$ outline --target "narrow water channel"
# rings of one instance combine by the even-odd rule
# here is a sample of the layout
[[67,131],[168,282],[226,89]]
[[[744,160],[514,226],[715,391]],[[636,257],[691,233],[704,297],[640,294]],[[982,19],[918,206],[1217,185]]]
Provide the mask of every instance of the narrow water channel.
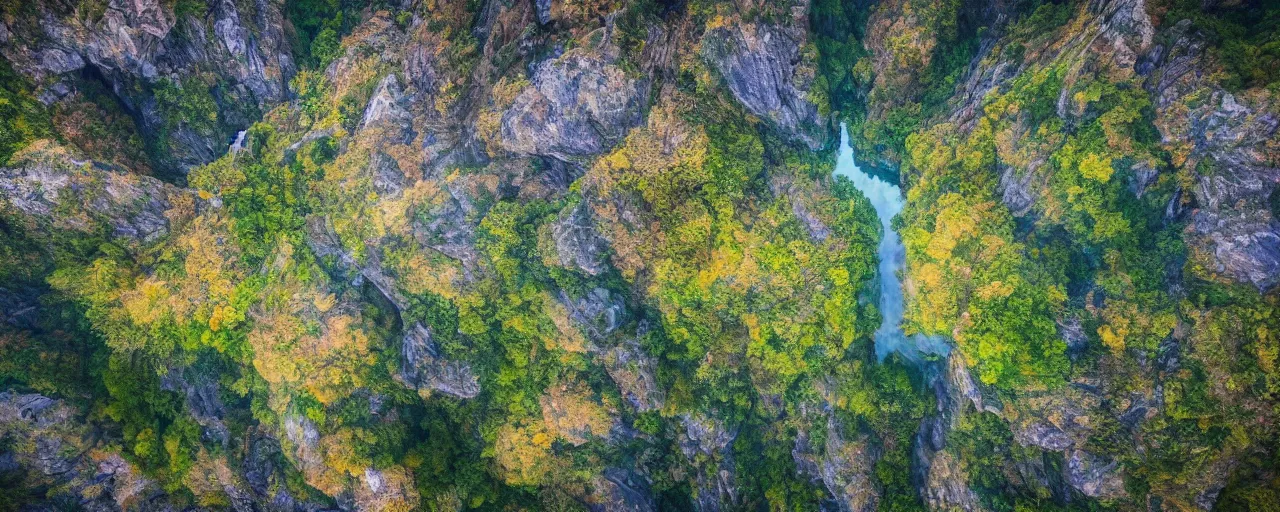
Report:
[[899,273],[905,261],[905,249],[898,234],[892,226],[892,219],[901,212],[905,200],[899,186],[862,171],[854,160],[847,128],[841,124],[841,143],[838,153],[835,174],[849,178],[857,190],[861,191],[871,202],[883,228],[883,235],[878,247],[879,305],[883,321],[874,336],[876,355],[881,360],[890,353],[896,351],[913,360],[918,360],[925,354],[945,354],[949,347],[942,337],[905,336],[901,326],[904,308],[901,283]]

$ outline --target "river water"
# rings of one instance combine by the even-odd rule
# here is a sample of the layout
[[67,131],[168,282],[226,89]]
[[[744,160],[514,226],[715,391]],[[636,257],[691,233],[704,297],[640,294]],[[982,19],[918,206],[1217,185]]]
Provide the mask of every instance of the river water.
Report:
[[904,308],[902,288],[899,273],[905,261],[905,249],[898,234],[891,224],[893,218],[901,212],[904,204],[904,198],[899,186],[862,171],[854,160],[847,129],[842,123],[841,130],[841,140],[835,174],[849,178],[854,186],[870,200],[881,223],[883,235],[878,247],[879,305],[882,321],[874,336],[877,358],[882,359],[892,352],[899,352],[909,359],[918,361],[926,354],[946,354],[950,348],[945,339],[939,336],[905,336],[901,326]]

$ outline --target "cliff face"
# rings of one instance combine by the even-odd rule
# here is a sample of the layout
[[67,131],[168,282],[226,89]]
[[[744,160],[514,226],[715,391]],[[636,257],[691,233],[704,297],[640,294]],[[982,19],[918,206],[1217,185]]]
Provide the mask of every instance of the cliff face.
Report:
[[[0,53],[50,115],[54,140],[26,141],[0,171],[0,384],[0,456],[0,497],[36,509],[74,502],[91,509],[390,510],[527,507],[602,510],[696,509],[951,510],[1065,509],[1186,510],[1264,501],[1275,478],[1276,288],[1280,283],[1280,152],[1274,75],[1242,69],[1224,47],[1266,58],[1275,9],[1248,2],[1212,5],[1114,0],[1063,3],[932,1],[414,2],[369,6],[333,3],[111,1],[0,6]],[[902,180],[908,205],[896,224],[907,248],[905,330],[952,339],[950,355],[922,362],[873,356],[876,220],[868,200],[830,174],[838,122],[849,123],[858,159]]]
[[809,96],[815,74],[814,62],[803,59],[806,33],[802,24],[807,14],[804,6],[796,6],[791,12],[792,20],[779,26],[728,19],[725,27],[718,27],[705,36],[701,51],[708,64],[717,70],[736,99],[753,114],[770,120],[783,132],[817,150],[825,144],[828,130],[826,119],[820,118],[817,107]]
[[[863,136],[881,133],[900,107],[920,108],[921,120],[896,148],[869,137],[863,158],[899,169],[909,202],[902,221],[908,252],[908,328],[952,336],[960,355],[938,379],[941,426],[926,420],[919,440],[935,439],[918,459],[930,504],[973,509],[992,506],[973,502],[971,491],[982,497],[992,482],[978,473],[1001,471],[1000,484],[1051,497],[1084,496],[1122,507],[1210,508],[1221,496],[1235,470],[1252,471],[1249,452],[1274,435],[1269,419],[1247,420],[1272,393],[1261,388],[1228,390],[1212,381],[1243,367],[1229,360],[1248,350],[1272,351],[1270,336],[1242,333],[1271,323],[1244,318],[1275,306],[1275,211],[1268,201],[1280,182],[1274,83],[1234,79],[1222,32],[1211,23],[1265,16],[1257,4],[1191,7],[1175,2],[1115,1],[1052,6],[994,5],[983,33],[967,41],[972,57],[954,70],[955,83],[931,84],[902,60],[946,57],[932,41],[949,36],[940,26],[961,30],[974,19],[965,6],[940,21],[924,18],[911,2],[885,2],[872,12],[865,42],[876,77],[870,88]],[[992,435],[1017,444],[994,466],[965,459],[977,440]],[[1240,424],[1240,444],[1218,445],[1207,437],[1176,433],[1194,416],[1203,430]],[[1011,328],[1005,311],[1029,311],[1053,321],[1042,328]],[[1169,457],[1155,452],[1207,454],[1173,471],[1151,469]],[[1275,379],[1270,369],[1236,377],[1260,383]],[[1233,289],[1221,301],[1205,300],[1208,288]],[[981,427],[989,414],[1008,425]],[[992,265],[1012,265],[1016,270],[994,271]],[[982,389],[974,391],[966,366]],[[942,399],[956,394],[977,399]]]
[[[936,24],[955,31],[979,17],[987,35],[970,42],[975,55],[959,73],[959,83],[942,85],[944,103],[925,113],[924,126],[944,122],[956,126],[962,135],[974,129],[991,94],[1007,91],[1018,78],[1048,67],[1061,67],[1067,72],[1055,104],[1055,115],[1070,128],[1098,115],[1071,96],[1078,83],[1103,80],[1142,90],[1146,107],[1141,121],[1159,131],[1158,147],[1168,153],[1166,162],[1134,164],[1130,189],[1139,198],[1164,175],[1176,175],[1182,182],[1166,212],[1172,217],[1189,214],[1189,229],[1183,236],[1194,257],[1208,270],[1230,280],[1252,284],[1265,293],[1276,286],[1275,214],[1269,205],[1280,171],[1275,147],[1277,120],[1274,93],[1261,86],[1228,92],[1221,80],[1222,57],[1210,48],[1213,37],[1163,3],[1129,2],[1095,2],[1082,12],[1068,8],[1062,21],[1073,25],[1042,33],[1028,33],[1032,27],[1009,26],[1009,22],[1034,15],[1018,4],[994,4],[982,15],[961,11],[923,15],[911,10],[912,2],[885,2],[872,11],[866,43],[876,78],[867,97],[867,126],[878,127],[891,121],[893,110],[904,104],[917,111],[930,93],[921,74],[931,66],[931,56],[940,55],[933,40],[949,35]],[[1043,193],[1046,178],[1032,176],[1055,147],[1040,148],[1027,163],[999,153],[1001,199],[1014,214],[1024,217]],[[903,163],[899,149],[883,146],[879,151],[871,147],[861,158],[878,159],[892,169]],[[868,144],[876,144],[878,131],[869,130],[863,135]],[[909,66],[904,60],[923,59]]]
[[288,84],[296,70],[286,32],[282,2],[265,1],[242,3],[229,1],[181,2],[183,10],[175,10],[175,2],[121,1],[83,3],[31,2],[10,9],[0,29],[0,52],[15,70],[35,82],[39,99],[47,105],[72,100],[85,89],[101,85],[136,124],[158,171],[184,173],[223,154],[236,132],[245,128],[265,111],[289,97]]

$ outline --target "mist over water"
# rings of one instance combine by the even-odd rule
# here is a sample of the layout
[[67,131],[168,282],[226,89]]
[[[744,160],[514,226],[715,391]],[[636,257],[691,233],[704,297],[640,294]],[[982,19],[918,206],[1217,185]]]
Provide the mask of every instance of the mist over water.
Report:
[[905,259],[905,249],[898,234],[891,225],[891,220],[903,210],[904,198],[899,186],[863,172],[853,159],[847,128],[841,124],[841,143],[838,153],[835,174],[849,178],[857,190],[861,191],[871,202],[883,228],[883,235],[878,247],[878,270],[880,287],[879,308],[883,321],[874,335],[876,355],[881,360],[890,353],[896,351],[913,360],[920,360],[924,354],[936,354],[945,355],[949,350],[949,344],[940,336],[905,336],[900,326],[904,310],[902,289],[899,274]]

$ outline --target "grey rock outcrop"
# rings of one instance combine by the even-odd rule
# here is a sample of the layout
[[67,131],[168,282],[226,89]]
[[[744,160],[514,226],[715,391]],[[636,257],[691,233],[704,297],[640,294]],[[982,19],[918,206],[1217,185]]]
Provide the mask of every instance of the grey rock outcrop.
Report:
[[1031,212],[1040,193],[1038,176],[1034,169],[1028,170],[1020,174],[1017,168],[1010,166],[1001,166],[999,189],[1001,200],[1015,216],[1024,216]]
[[282,454],[279,441],[268,435],[257,435],[248,440],[248,452],[240,469],[250,489],[255,494],[271,502],[275,510],[291,510],[297,508],[300,504],[288,491],[285,486],[286,475],[281,464]]
[[1124,481],[1117,471],[1118,461],[1111,460],[1099,457],[1083,450],[1073,450],[1067,460],[1066,475],[1069,484],[1087,496],[1095,498],[1117,498],[1126,495],[1124,488]]
[[[1118,463],[1110,459],[1085,450],[1089,438],[1094,434],[1093,419],[1101,406],[1100,398],[1087,390],[1088,385],[1072,385],[1051,393],[1028,393],[1020,397],[1014,406],[1019,412],[1017,417],[1010,420],[1010,427],[1015,441],[1022,446],[1038,448],[1045,451],[1062,453],[1067,462],[1063,470],[1062,480],[1071,487],[1089,497],[1101,499],[1115,499],[1125,496],[1122,473]],[[1143,419],[1148,410],[1142,400],[1136,400],[1131,427]]]
[[55,230],[69,230],[87,233],[102,233],[117,241],[132,244],[153,243],[168,234],[170,221],[167,213],[174,198],[188,193],[153,178],[126,173],[97,162],[77,160],[63,148],[46,142],[39,142],[13,158],[10,168],[0,169],[0,197],[14,207],[16,211],[40,227],[37,231],[41,237],[50,237]]
[[552,0],[533,0],[535,5],[537,17],[540,24],[546,25],[552,21]]
[[735,98],[750,112],[773,123],[784,135],[817,149],[825,142],[823,134],[825,123],[808,94],[813,80],[814,70],[799,64],[801,47],[804,43],[803,31],[756,22],[745,22],[717,28],[708,33],[703,42],[702,55],[709,65],[718,71]]
[[282,420],[282,429],[284,433],[283,441],[288,443],[282,443],[285,450],[291,454],[291,460],[298,469],[303,472],[314,471],[324,467],[323,453],[320,445],[321,435],[318,427],[312,420],[300,414],[292,413],[284,416]]
[[597,350],[597,359],[605,368],[610,377],[617,385],[623,398],[640,412],[650,411],[660,409],[664,403],[665,395],[656,382],[657,360],[646,352],[636,339],[628,337],[610,347]]
[[[1087,451],[1085,446],[1093,431],[1091,418],[1101,406],[1100,399],[1087,384],[1072,385],[1053,391],[1023,394],[1010,404],[999,404],[975,382],[958,353],[953,351],[933,381],[939,410],[923,421],[916,435],[913,469],[923,497],[933,509],[957,509],[972,511],[985,509],[969,485],[969,475],[962,460],[958,460],[947,448],[947,436],[963,415],[988,412],[1005,418],[1013,435],[1013,440],[1021,446],[1062,453],[1068,462],[1059,475],[1049,476],[1046,468],[1034,461],[1014,461],[1006,470],[1020,475],[1026,481],[1049,487],[1060,481],[1089,497],[1107,500],[1126,496],[1120,465],[1112,460]],[[1134,423],[1141,421],[1150,410],[1142,399],[1134,399]],[[1016,410],[1016,415],[1006,418],[1006,409]]]
[[604,152],[623,137],[630,128],[640,123],[648,89],[646,82],[631,77],[621,68],[598,53],[582,49],[574,49],[557,58],[541,63],[534,72],[531,85],[522,91],[502,117],[500,143],[503,148],[516,154],[548,156],[567,162],[579,157],[592,156]]
[[[66,474],[76,468],[82,448],[64,449],[64,445],[70,445],[71,437],[64,438],[61,434],[69,434],[79,429],[74,428],[74,410],[60,401],[37,394],[20,394],[3,391],[0,395],[0,422],[6,434],[31,436],[39,450],[19,455],[35,469],[47,476]],[[76,457],[65,457],[74,453]]]
[[[401,466],[391,466],[381,469],[367,467],[355,474],[348,472],[340,472],[327,463],[333,439],[310,419],[297,412],[290,412],[283,415],[281,447],[288,459],[304,476],[308,482],[321,482],[324,487],[320,490],[338,499],[341,510],[386,510],[393,507],[411,507],[419,501],[415,490],[405,484],[410,481]],[[277,491],[274,498],[280,504],[297,504],[291,495]],[[259,448],[267,454],[272,453],[274,447],[268,444]],[[261,470],[268,472],[272,470],[271,464],[261,464]],[[254,476],[260,482],[265,480],[261,473]],[[316,510],[315,506],[307,506],[304,510]],[[269,473],[265,479],[270,482]]]
[[[1181,234],[1197,267],[1221,279],[1252,285],[1267,293],[1280,286],[1280,224],[1270,203],[1280,185],[1280,153],[1276,152],[1277,124],[1275,94],[1269,90],[1227,90],[1210,45],[1188,20],[1158,19],[1159,6],[1140,0],[1113,0],[1084,3],[1073,15],[1075,24],[1053,32],[1004,39],[994,28],[980,46],[948,107],[953,110],[923,124],[925,128],[945,119],[963,134],[974,129],[988,104],[981,100],[991,92],[1003,93],[1017,76],[1053,65],[1066,70],[1054,113],[1066,127],[1090,123],[1099,112],[1073,102],[1072,93],[1092,79],[1141,84],[1153,109],[1162,151],[1113,162],[1126,193],[1155,209],[1164,206],[1166,225],[1179,226],[1188,220]],[[922,424],[917,438],[916,481],[932,506],[970,508],[972,492],[966,489],[965,462],[946,452],[947,438],[958,410],[945,404],[973,402],[972,411],[988,410],[1007,421],[1018,446],[1061,455],[1065,461],[1059,469],[1040,461],[1011,460],[1004,469],[1011,479],[1051,490],[1055,497],[1081,495],[1105,501],[1133,499],[1125,489],[1126,468],[1091,442],[1100,425],[1118,422],[1124,430],[1116,439],[1137,439],[1163,408],[1160,386],[1141,381],[1151,374],[1124,373],[1141,384],[1111,382],[1110,370],[1089,371],[1069,385],[1046,391],[1023,390],[1007,404],[991,404],[992,396],[964,391],[973,387],[952,368],[939,379],[945,392],[938,394],[943,409]],[[997,195],[1016,217],[1052,213],[1050,156],[1057,146],[1038,148],[1025,112],[1007,117],[1000,136],[1011,143],[996,150]],[[1086,312],[1072,311],[1057,319],[1057,329],[1071,357],[1079,359],[1097,347],[1092,305],[1085,305]],[[1189,503],[1203,495],[1208,509],[1227,479],[1215,471],[1199,471],[1197,482],[1152,492],[1152,496]],[[1176,373],[1177,360],[1195,349],[1176,335],[1161,344],[1158,361],[1136,357],[1144,371]],[[1181,293],[1182,269],[1165,270],[1170,296]],[[1133,396],[1120,398],[1116,389],[1134,390]],[[1017,57],[1007,57],[1011,44],[1017,44]],[[1125,404],[1115,412],[1102,403]],[[1097,305],[1109,301],[1096,294]]]
[[147,500],[160,510],[170,503],[162,490],[116,453],[98,457],[88,453],[98,445],[100,433],[83,419],[79,411],[62,401],[37,394],[23,394],[8,391],[0,393],[0,437],[13,441],[0,456],[0,471],[26,469],[24,485],[30,488],[48,488],[47,502],[29,504],[29,510],[54,510],[57,503],[76,503],[85,510],[116,510]]
[[681,420],[685,428],[680,432],[679,439],[681,450],[694,466],[694,505],[697,510],[707,512],[731,509],[738,504],[738,492],[731,446],[737,435],[736,429],[726,427],[723,421],[717,418],[698,415],[683,415]]
[[355,510],[391,510],[399,507],[403,507],[405,503],[414,503],[418,501],[418,495],[416,490],[412,485],[412,480],[406,477],[400,468],[395,468],[395,472],[380,470],[373,467],[366,467],[362,474],[358,475],[360,483],[355,489],[353,498]]
[[552,226],[552,235],[555,245],[557,258],[561,266],[568,268],[575,268],[591,276],[599,275],[607,270],[609,242],[601,236],[596,228],[587,204],[583,203],[577,207],[570,209],[563,213]]
[[352,254],[343,247],[338,237],[334,232],[329,219],[325,217],[310,217],[307,222],[307,244],[316,255],[322,258],[333,258],[339,270],[355,283],[367,282],[373,285],[383,297],[399,311],[404,309],[406,300],[400,293],[393,280],[384,273],[378,259],[371,257],[362,266]]
[[1078,356],[1087,348],[1089,340],[1080,318],[1074,316],[1070,316],[1056,321],[1059,334],[1067,346],[1068,352],[1073,358]]
[[1275,113],[1274,98],[1264,102],[1265,95],[1245,94],[1239,97],[1225,90],[1210,73],[1202,72],[1209,62],[1202,36],[1194,31],[1189,21],[1184,20],[1170,28],[1165,38],[1171,41],[1168,48],[1161,46],[1152,50],[1152,72],[1146,83],[1152,96],[1163,144],[1186,162],[1185,166],[1196,170],[1196,185],[1191,191],[1199,208],[1191,213],[1193,229],[1188,231],[1186,239],[1194,254],[1206,261],[1206,267],[1230,279],[1251,284],[1264,291],[1280,286],[1280,221],[1269,207],[1269,200],[1280,186],[1280,153],[1275,148],[1280,120]]
[[588,510],[592,512],[648,512],[657,510],[648,482],[641,476],[632,471],[621,468],[608,468],[592,480],[592,492],[587,501]]
[[598,342],[603,340],[621,327],[626,319],[626,305],[622,297],[603,288],[594,288],[584,296],[572,299],[566,292],[560,292],[560,300],[565,306],[569,313],[570,317],[584,332],[592,342]]
[[402,374],[403,380],[422,393],[438,392],[460,398],[473,398],[480,393],[480,385],[470,366],[464,362],[450,361],[440,357],[429,328],[416,323],[405,335],[402,345],[403,367]]
[[557,299],[568,313],[569,320],[584,334],[588,342],[586,348],[605,369],[617,386],[623,398],[639,412],[651,411],[661,408],[666,396],[656,382],[658,361],[640,345],[640,339],[649,332],[649,325],[643,321],[637,323],[633,331],[622,328],[629,318],[624,298],[603,288],[595,288],[583,297],[573,298],[562,291]]
[[912,458],[912,476],[922,498],[931,510],[960,510],[971,512],[986,510],[979,500],[977,494],[969,486],[969,476],[963,466],[963,462],[956,459],[947,449],[947,437],[962,415],[984,410],[983,396],[958,352],[952,351],[947,360],[933,363],[931,383],[936,400],[936,411],[923,419],[914,438]]
[[460,262],[468,277],[477,267],[479,254],[475,244],[478,209],[466,192],[453,183],[442,183],[448,194],[448,198],[430,210],[425,219],[414,219],[413,234],[418,242]]
[[371,126],[386,125],[401,130],[401,132],[408,131],[411,126],[412,120],[410,114],[404,105],[406,99],[397,76],[393,73],[384,77],[377,85],[364,112],[361,123],[363,129]]
[[203,437],[226,448],[230,440],[230,432],[223,419],[225,408],[219,396],[219,385],[216,377],[183,368],[173,368],[160,378],[161,389],[178,392],[184,396],[186,409],[203,429]]
[[1268,212],[1261,210],[1217,213],[1209,210],[1201,210],[1194,213],[1190,240],[1209,254],[1213,263],[1212,269],[1235,280],[1252,284],[1261,290],[1270,290],[1280,284],[1280,222]]
[[801,201],[792,201],[792,212],[796,217],[805,227],[813,241],[818,242],[826,241],[831,235],[831,229]]
[[988,510],[981,503],[977,494],[968,486],[969,476],[963,469],[961,463],[947,451],[937,452],[931,461],[923,488],[923,498],[930,510],[943,510],[971,512],[978,512]]
[[1015,439],[1025,446],[1036,446],[1048,451],[1062,451],[1074,445],[1074,439],[1061,429],[1052,423],[1035,421],[1028,424],[1015,432]]
[[412,117],[406,106],[408,100],[395,73],[391,73],[384,77],[377,85],[364,112],[360,126],[359,137],[367,139],[376,139],[378,143],[370,156],[369,165],[375,189],[382,194],[394,195],[399,193],[410,180],[408,176],[413,174],[417,169],[402,170],[398,161],[389,152],[389,148],[401,148],[405,150],[415,137]]
[[[141,132],[164,137],[155,141],[168,149],[158,153],[160,167],[183,171],[212,160],[225,151],[230,135],[252,123],[257,113],[286,98],[295,67],[285,32],[281,1],[257,0],[248,3],[229,0],[208,0],[204,19],[173,12],[173,3],[156,0],[110,0],[99,17],[65,14],[58,2],[35,2],[38,20],[22,20],[5,28],[11,35],[0,42],[0,53],[21,73],[44,87],[41,96],[47,102],[57,101],[75,88],[83,70],[92,70],[84,75],[98,78],[120,101],[122,107],[142,123]],[[166,119],[152,92],[164,82],[182,83],[206,73],[223,85],[216,88],[217,127],[212,132],[194,129],[183,119]]]
[[[186,499],[172,499],[161,486],[143,474],[142,470],[116,452],[122,440],[112,437],[112,429],[103,429],[67,402],[37,394],[24,394],[8,391],[0,393],[0,437],[11,441],[0,454],[0,471],[25,470],[23,485],[28,488],[48,490],[45,499],[30,503],[23,510],[61,510],[68,503],[78,504],[78,509],[94,511],[141,510],[176,510]],[[241,472],[218,472],[209,476],[207,491],[223,494],[235,511],[268,510],[282,512],[322,511],[323,506],[295,498],[287,489],[284,473],[278,461],[280,450],[274,439],[264,435],[251,433],[247,440],[249,452],[244,459]],[[295,426],[304,431],[303,422],[294,422]],[[318,436],[311,424],[309,432]]]
[[832,413],[827,413],[827,420],[825,441],[822,447],[812,446],[809,433],[804,431],[798,433],[792,454],[798,469],[821,483],[831,495],[836,510],[843,512],[869,512],[876,509],[880,496],[873,479],[875,461],[879,458],[865,436],[847,441],[841,431],[841,426]]
[[0,326],[8,326],[20,329],[30,329],[35,327],[37,322],[39,293],[37,290],[15,289],[0,287]]
[[811,240],[815,242],[823,242],[832,236],[832,230],[814,210],[812,203],[816,192],[796,185],[794,179],[788,176],[770,175],[769,187],[772,193],[777,196],[786,196],[791,204],[791,211],[796,218],[808,232]]

